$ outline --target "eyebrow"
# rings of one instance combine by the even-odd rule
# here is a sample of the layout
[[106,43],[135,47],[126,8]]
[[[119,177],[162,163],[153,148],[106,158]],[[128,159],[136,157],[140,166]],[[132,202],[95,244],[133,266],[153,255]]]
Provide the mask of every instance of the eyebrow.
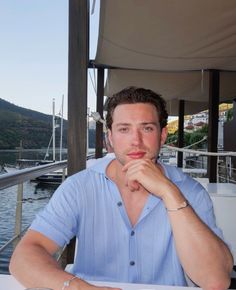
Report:
[[155,126],[159,124],[159,121],[158,123],[156,122],[144,122],[140,124],[145,125],[154,125]]
[[[139,125],[143,125],[144,126],[148,125],[152,125],[156,126],[160,123],[154,122],[143,122],[139,123]],[[131,126],[131,124],[129,123],[118,123],[114,125],[118,127],[121,126]]]

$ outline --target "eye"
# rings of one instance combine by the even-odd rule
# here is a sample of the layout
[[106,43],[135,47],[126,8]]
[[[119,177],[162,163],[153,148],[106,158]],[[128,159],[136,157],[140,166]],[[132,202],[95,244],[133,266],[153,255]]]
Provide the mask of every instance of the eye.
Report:
[[121,127],[117,130],[121,133],[127,133],[129,129],[126,127]]
[[143,128],[144,132],[151,132],[155,129],[151,126],[146,126]]

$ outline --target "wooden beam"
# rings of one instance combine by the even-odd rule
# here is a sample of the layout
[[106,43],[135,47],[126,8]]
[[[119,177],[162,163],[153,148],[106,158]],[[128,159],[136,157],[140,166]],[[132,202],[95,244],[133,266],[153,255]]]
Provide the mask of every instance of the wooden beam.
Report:
[[86,164],[87,132],[87,68],[89,60],[89,51],[88,47],[89,35],[89,1],[85,0],[69,0],[69,52],[68,75],[68,174],[70,175],[85,168]]
[[[217,152],[218,142],[218,128],[219,108],[219,89],[220,83],[219,85],[220,80],[219,71],[217,70],[210,70],[209,73],[209,106],[208,137],[208,151],[211,152]],[[217,157],[215,156],[208,156],[208,174],[209,182],[217,182]]]
[[[86,167],[87,133],[87,70],[89,59],[89,1],[85,0],[69,0],[69,49],[68,72],[68,174],[70,175]],[[75,247],[75,237],[67,247],[66,258],[67,263],[73,263]]]
[[[179,100],[179,110],[178,127],[178,146],[179,148],[183,148],[184,146],[184,109],[185,101],[183,100]],[[178,152],[177,159],[177,166],[182,168],[183,166],[183,152]]]
[[[104,91],[104,68],[98,68],[97,71],[97,112],[99,112],[101,117],[103,118],[103,111]],[[99,158],[102,157],[103,152],[103,124],[99,122],[96,122],[96,143],[95,158]]]

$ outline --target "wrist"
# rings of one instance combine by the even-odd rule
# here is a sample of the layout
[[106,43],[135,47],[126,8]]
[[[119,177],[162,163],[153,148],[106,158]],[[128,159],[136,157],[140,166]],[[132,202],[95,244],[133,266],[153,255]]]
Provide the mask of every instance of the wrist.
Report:
[[185,200],[185,201],[178,205],[177,207],[173,208],[166,208],[168,212],[175,212],[186,208],[190,205],[189,204],[188,200]]
[[70,287],[71,288],[67,288],[64,290],[76,290],[91,289],[91,288],[93,285],[78,277],[75,277],[78,279],[75,279],[71,282]]
[[171,212],[171,209],[176,209],[180,207],[185,206],[186,199],[178,188],[175,184],[171,183],[168,187],[168,188],[165,192],[165,193],[162,197],[163,202],[166,208],[166,209],[170,209]]
[[77,277],[75,276],[73,276],[67,280],[64,281],[61,290],[75,290],[80,289],[80,284],[81,280]]

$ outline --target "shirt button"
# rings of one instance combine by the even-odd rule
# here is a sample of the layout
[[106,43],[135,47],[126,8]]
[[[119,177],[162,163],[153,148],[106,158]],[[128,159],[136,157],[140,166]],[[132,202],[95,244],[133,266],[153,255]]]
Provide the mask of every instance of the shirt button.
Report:
[[121,205],[122,207],[122,202],[121,201],[116,204],[120,207]]
[[135,265],[135,262],[134,261],[130,261],[130,265],[133,266]]
[[134,236],[135,232],[136,231],[131,231],[131,236]]

